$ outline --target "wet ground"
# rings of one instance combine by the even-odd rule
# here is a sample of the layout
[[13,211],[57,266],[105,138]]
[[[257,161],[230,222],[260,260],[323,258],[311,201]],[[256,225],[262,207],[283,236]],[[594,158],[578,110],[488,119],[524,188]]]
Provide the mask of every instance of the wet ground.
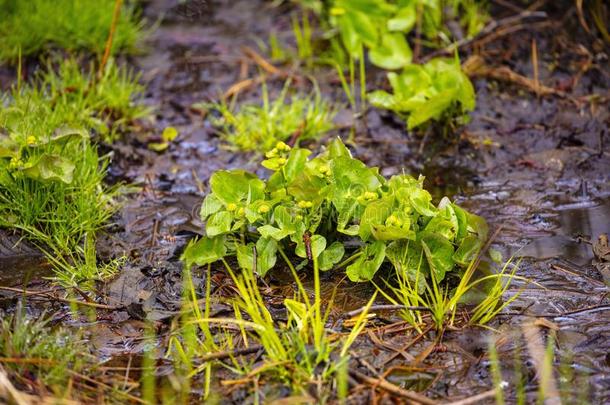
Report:
[[[406,135],[403,124],[387,112],[371,110],[356,125],[353,154],[389,176],[403,170],[427,175],[426,185],[438,197],[446,195],[488,220],[492,229],[501,229],[491,246],[508,256],[523,256],[518,274],[536,283],[514,282],[507,295],[522,294],[493,324],[505,339],[497,345],[507,381],[515,374],[514,355],[520,352],[522,372],[528,377],[528,395],[535,396],[534,371],[519,331],[523,322],[542,317],[557,325],[557,365],[566,363],[573,373],[568,382],[570,392],[588,391],[594,404],[610,398],[610,303],[608,284],[596,266],[591,244],[601,233],[610,232],[610,161],[608,48],[596,50],[590,39],[579,30],[574,12],[568,14],[551,8],[553,19],[539,19],[518,31],[463,50],[462,60],[476,51],[490,67],[505,65],[526,77],[532,77],[531,42],[535,39],[539,53],[540,81],[547,86],[564,89],[567,95],[538,97],[521,85],[477,77],[477,108],[470,123],[459,132],[460,141]],[[171,318],[180,305],[181,262],[177,259],[186,242],[203,229],[196,215],[210,175],[219,168],[243,168],[258,170],[255,157],[227,152],[203,113],[192,104],[213,99],[241,80],[259,77],[259,68],[242,50],[243,45],[256,49],[272,30],[290,41],[290,17],[288,7],[272,7],[270,2],[248,0],[204,1],[193,0],[185,2],[152,1],[144,8],[144,16],[152,22],[163,16],[163,21],[147,43],[147,53],[131,62],[141,70],[148,87],[146,102],[157,107],[154,122],[142,124],[144,129],[113,148],[112,180],[138,184],[141,190],[128,197],[108,233],[100,241],[100,256],[106,259],[127,254],[128,262],[117,279],[103,287],[106,304],[124,307],[105,315],[92,325],[92,342],[103,359],[139,352],[144,320],[164,321]],[[459,398],[487,390],[491,387],[489,363],[484,355],[490,330],[478,329],[446,333],[443,348],[431,348],[434,335],[417,341],[415,331],[387,326],[368,333],[354,348],[364,372],[393,370],[387,379],[406,387],[424,389],[431,398]],[[40,277],[41,266],[27,253],[1,258],[0,269],[19,267],[20,271],[0,272],[2,285],[19,285],[24,270],[32,268],[34,277]],[[361,306],[370,292],[370,286],[343,284],[336,302],[343,304],[334,316]],[[181,131],[178,140],[161,155],[146,148],[149,136],[156,136],[169,124]],[[323,68],[313,73],[326,95],[346,105],[333,72]],[[272,301],[288,293],[281,285],[282,275],[271,275]],[[257,99],[257,86],[244,90],[238,100]],[[283,78],[267,77],[271,90],[282,87]],[[229,282],[220,270],[214,277],[215,288]],[[498,6],[493,9],[497,19],[515,12]],[[368,83],[382,83],[380,72],[369,71]],[[354,394],[353,400],[371,401],[369,390]],[[340,121],[352,122],[349,110],[339,113]],[[307,90],[307,80],[296,80],[295,86]],[[329,289],[338,277],[327,275]],[[396,315],[387,314],[386,322],[397,321]],[[346,129],[329,134],[347,136]],[[279,66],[289,72],[292,66]]]

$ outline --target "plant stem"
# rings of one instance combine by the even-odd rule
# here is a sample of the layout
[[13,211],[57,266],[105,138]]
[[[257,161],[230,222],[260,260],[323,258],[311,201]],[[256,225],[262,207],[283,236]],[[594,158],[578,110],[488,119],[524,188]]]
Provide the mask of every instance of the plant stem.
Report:
[[311,308],[311,304],[307,295],[306,291],[299,278],[296,270],[291,262],[280,245],[278,244],[277,248],[280,254],[290,269],[293,276],[297,285],[299,292],[302,295],[308,309],[309,311]]
[[99,67],[98,74],[98,78],[102,77],[104,69],[110,55],[111,51],[114,34],[117,26],[121,8],[123,0],[115,0],[114,8],[113,13],[111,24],[108,37],[106,43],[104,53]]
[[320,345],[324,328],[323,321],[321,315],[321,306],[320,283],[318,259],[314,254],[313,258],[314,278],[314,300],[315,322],[315,326],[316,324],[314,339],[316,347],[320,347]]
[[341,268],[345,266],[359,257],[364,253],[361,251],[359,251],[346,259],[342,262],[335,266],[336,269]]

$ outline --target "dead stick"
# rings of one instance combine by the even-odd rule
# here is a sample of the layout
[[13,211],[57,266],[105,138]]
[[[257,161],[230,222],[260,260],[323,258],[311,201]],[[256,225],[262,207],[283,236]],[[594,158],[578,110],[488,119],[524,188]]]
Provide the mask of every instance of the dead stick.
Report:
[[65,303],[72,304],[87,306],[100,309],[111,310],[116,310],[124,308],[123,306],[112,306],[90,302],[85,302],[76,300],[57,297],[47,292],[41,291],[31,291],[23,289],[1,286],[0,285],[0,290],[2,290],[19,293],[21,294],[34,296],[38,295],[42,295],[48,298]]
[[[468,405],[476,403],[482,400],[496,395],[497,389],[496,388],[489,390],[473,396],[459,400],[454,401],[443,404],[445,405]],[[502,388],[497,388],[500,389]]]
[[395,385],[382,378],[373,378],[366,375],[355,370],[350,370],[350,374],[356,379],[374,387],[380,388],[397,396],[405,398],[412,401],[426,405],[436,405],[437,402],[413,391],[406,390]]
[[244,355],[254,353],[264,348],[260,345],[256,345],[251,347],[235,350],[229,351],[225,351],[207,354],[197,358],[201,362],[208,362],[214,360],[219,360],[227,358],[234,356]]
[[[420,306],[407,306],[398,304],[396,305],[384,304],[382,305],[374,305],[369,308],[369,312],[377,310],[377,311],[384,310],[398,310],[405,309],[413,311],[426,311],[431,312],[431,308]],[[346,313],[341,317],[346,318],[350,318],[354,316],[358,315],[364,311],[367,307],[363,307]]]
[[21,392],[13,385],[4,369],[0,367],[0,399],[12,400],[15,404],[20,405],[28,405],[31,403],[25,394]]

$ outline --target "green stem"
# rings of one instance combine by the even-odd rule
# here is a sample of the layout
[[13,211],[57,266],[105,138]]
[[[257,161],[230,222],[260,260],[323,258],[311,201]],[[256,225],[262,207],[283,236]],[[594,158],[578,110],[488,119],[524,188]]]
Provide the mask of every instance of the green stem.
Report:
[[322,335],[324,328],[323,321],[321,315],[321,301],[320,280],[318,260],[317,256],[313,256],[314,278],[314,301],[315,325],[316,323],[314,339],[316,347],[320,347]]
[[345,266],[359,257],[364,253],[361,251],[359,251],[346,259],[342,262],[335,266],[335,269],[341,268]]
[[280,254],[288,266],[295,280],[298,289],[300,294],[302,295],[308,309],[309,311],[311,308],[311,304],[307,295],[305,288],[303,286],[295,268],[289,259],[280,245],[278,244],[277,248]]

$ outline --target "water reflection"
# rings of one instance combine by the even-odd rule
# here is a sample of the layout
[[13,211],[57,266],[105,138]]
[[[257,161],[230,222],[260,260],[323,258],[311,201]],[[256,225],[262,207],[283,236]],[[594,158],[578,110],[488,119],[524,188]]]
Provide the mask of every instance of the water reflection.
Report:
[[606,201],[600,205],[563,210],[558,212],[558,226],[555,235],[534,240],[523,248],[517,255],[521,256],[545,259],[560,257],[580,266],[589,264],[594,257],[590,245],[579,241],[579,237],[589,240],[595,240],[602,233],[610,233],[610,201]]

